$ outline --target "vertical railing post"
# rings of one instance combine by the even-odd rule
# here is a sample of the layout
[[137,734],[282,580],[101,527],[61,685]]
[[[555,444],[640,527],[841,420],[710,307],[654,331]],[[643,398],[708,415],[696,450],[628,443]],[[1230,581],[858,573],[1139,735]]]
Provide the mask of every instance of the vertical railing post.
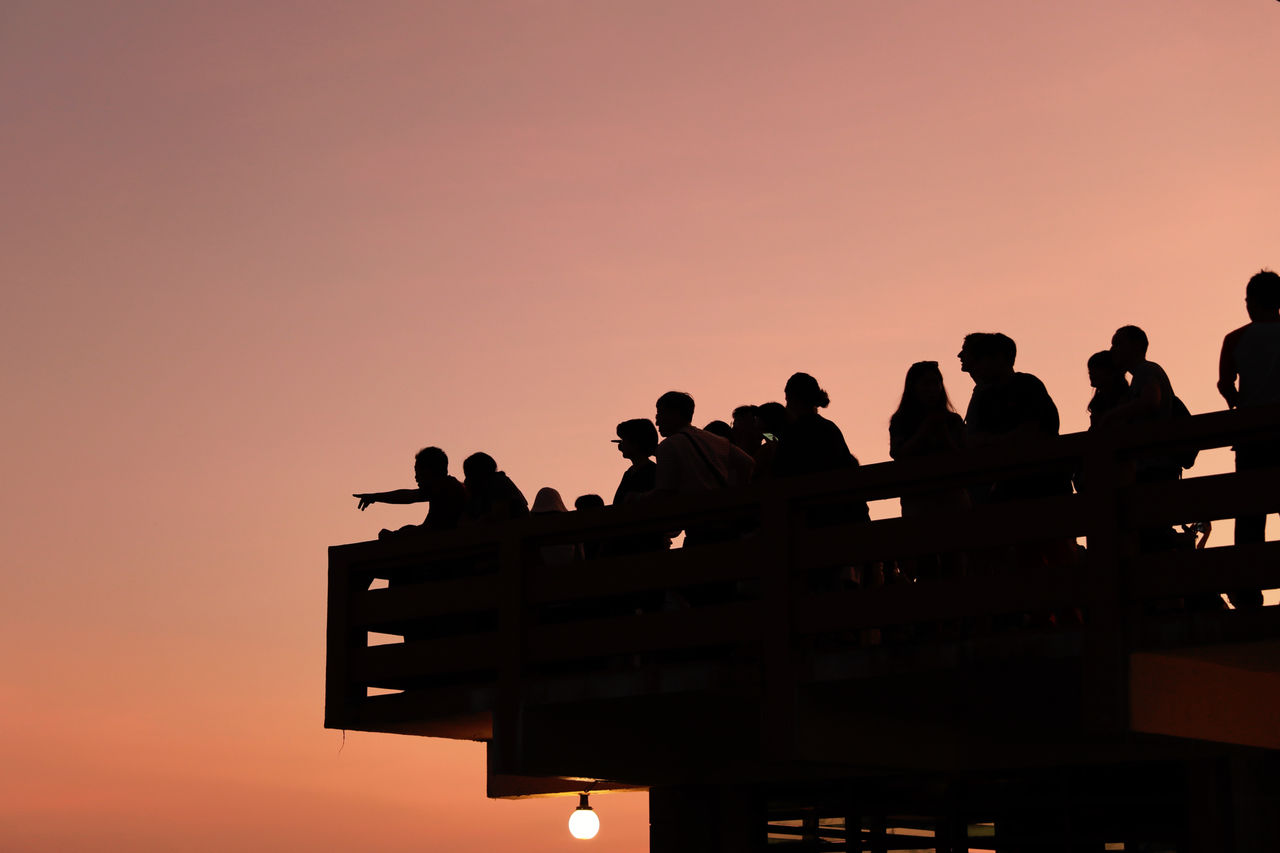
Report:
[[329,728],[347,728],[351,725],[359,702],[365,698],[366,691],[362,685],[354,683],[353,674],[356,659],[367,645],[367,632],[352,630],[349,618],[353,597],[361,592],[349,563],[337,548],[329,548],[326,632],[325,726]]
[[761,669],[761,748],[765,757],[783,759],[795,754],[795,743],[798,690],[794,649],[793,620],[795,597],[792,539],[795,519],[791,502],[783,495],[772,494],[765,498],[762,508],[763,545],[756,554],[762,562],[760,591],[763,622],[758,638],[758,650]]
[[519,773],[523,758],[523,714],[525,673],[526,597],[525,592],[528,548],[526,525],[512,526],[501,541],[499,557],[498,625],[499,649],[496,699],[493,726],[493,742],[502,773]]
[[1084,565],[1086,598],[1081,657],[1082,679],[1081,688],[1082,722],[1086,731],[1104,735],[1117,734],[1126,730],[1129,724],[1127,578],[1131,562],[1137,551],[1137,535],[1125,518],[1125,495],[1135,481],[1133,460],[1122,458],[1117,443],[1095,435],[1086,452],[1083,469],[1083,499],[1086,503],[1088,557]]

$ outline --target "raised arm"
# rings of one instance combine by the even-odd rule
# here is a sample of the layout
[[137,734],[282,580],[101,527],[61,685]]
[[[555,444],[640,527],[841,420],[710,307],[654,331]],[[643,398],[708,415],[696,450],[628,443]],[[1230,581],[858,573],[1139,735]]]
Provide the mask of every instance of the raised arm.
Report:
[[352,495],[358,499],[358,509],[363,510],[373,503],[402,504],[408,504],[429,501],[420,489],[401,489],[392,491],[373,493],[356,493]]

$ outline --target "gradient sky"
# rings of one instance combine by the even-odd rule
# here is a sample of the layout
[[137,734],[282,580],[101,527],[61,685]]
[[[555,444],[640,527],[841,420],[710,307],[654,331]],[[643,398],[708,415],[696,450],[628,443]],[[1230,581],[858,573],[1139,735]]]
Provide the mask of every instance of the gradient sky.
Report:
[[[910,362],[936,358],[961,409],[972,387],[953,359],[965,332],[1000,329],[1019,342],[1019,367],[1045,379],[1069,431],[1086,425],[1086,360],[1120,324],[1139,323],[1193,412],[1222,408],[1213,386],[1221,336],[1244,322],[1243,284],[1260,266],[1280,267],[1280,5],[1272,0],[701,2],[77,2],[6,0],[0,7],[0,260],[4,405],[0,707],[0,839],[14,851],[567,850],[569,801],[486,801],[479,745],[323,730],[325,547],[421,519],[421,509],[381,506],[357,513],[351,492],[410,486],[413,452],[436,443],[454,460],[485,449],[531,497],[540,486],[610,495],[624,469],[610,440],[616,421],[651,414],[653,399],[672,387],[692,392],[701,424],[742,403],[776,399],[792,371],[813,372],[832,395],[830,412],[863,462],[887,459],[887,422]],[[602,851],[647,851],[644,796],[600,797]],[[1227,465],[1223,452],[1203,454],[1197,474]]]

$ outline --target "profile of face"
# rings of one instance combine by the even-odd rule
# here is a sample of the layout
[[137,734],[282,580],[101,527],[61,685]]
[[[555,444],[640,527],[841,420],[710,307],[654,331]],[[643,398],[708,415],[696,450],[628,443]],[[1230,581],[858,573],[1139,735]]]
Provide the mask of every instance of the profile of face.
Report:
[[617,448],[621,455],[627,459],[631,459],[637,455],[638,447],[630,440],[625,438],[621,438],[616,441]]

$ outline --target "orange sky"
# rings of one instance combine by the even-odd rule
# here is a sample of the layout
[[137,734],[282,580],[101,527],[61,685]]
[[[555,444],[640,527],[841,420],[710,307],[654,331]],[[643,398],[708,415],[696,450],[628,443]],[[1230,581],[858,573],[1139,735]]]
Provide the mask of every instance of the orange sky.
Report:
[[[486,449],[531,497],[540,486],[610,495],[623,468],[610,441],[617,420],[651,415],[653,399],[673,386],[696,396],[698,423],[774,398],[794,370],[813,372],[833,397],[830,412],[863,462],[887,458],[886,424],[910,362],[937,358],[960,409],[971,387],[953,357],[965,332],[1001,329],[1019,342],[1019,367],[1044,378],[1070,431],[1085,426],[1085,360],[1120,324],[1139,323],[1193,412],[1221,408],[1212,384],[1221,335],[1244,322],[1243,282],[1261,266],[1280,267],[1275,194],[1280,187],[1280,4],[1267,0],[722,2],[102,3],[10,0],[0,10],[0,281],[4,281],[4,582],[0,692],[0,836],[8,850],[565,850],[575,845],[563,826],[573,801],[485,801],[479,746],[366,734],[322,730],[325,548],[421,518],[420,509],[382,507],[358,513],[351,492],[409,485],[413,452],[437,443],[455,460]],[[646,851],[644,796],[601,797],[601,850]],[[1197,474],[1228,464],[1220,453],[1203,455]]]

